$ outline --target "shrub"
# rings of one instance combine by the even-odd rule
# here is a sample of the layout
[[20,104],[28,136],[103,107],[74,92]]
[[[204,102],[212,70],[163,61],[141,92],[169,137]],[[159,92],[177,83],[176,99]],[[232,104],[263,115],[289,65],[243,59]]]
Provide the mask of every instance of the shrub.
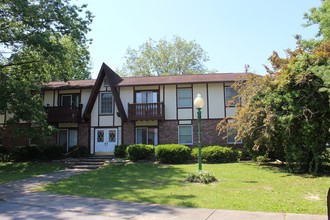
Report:
[[0,146],[0,162],[5,162],[10,160],[9,153],[9,151],[4,146]]
[[43,152],[44,155],[47,160],[61,159],[65,157],[64,156],[66,152],[66,147],[61,146],[57,145],[52,145],[44,147]]
[[163,163],[171,163],[175,164],[182,163],[186,162],[190,157],[191,150],[190,149],[190,148],[184,145],[176,144],[167,144],[163,145],[158,145],[155,149],[155,153],[156,159]]
[[185,180],[185,181],[189,182],[202,183],[206,184],[211,183],[217,181],[217,180],[213,174],[207,171],[198,171],[194,173],[190,173]]
[[115,158],[116,157],[121,158],[125,158],[126,156],[126,147],[127,149],[128,145],[116,145],[114,151]]
[[31,145],[27,145],[29,146],[21,146],[14,148],[10,154],[11,159],[12,159],[17,162],[28,161],[40,159],[42,154],[41,148],[37,147],[39,146]]
[[129,145],[126,149],[126,155],[128,159],[133,161],[149,159],[154,155],[154,147],[153,145],[137,144],[131,144],[133,145]]
[[77,146],[73,146],[69,147],[68,154],[69,152],[68,157],[70,157],[77,158],[87,156],[88,154],[88,148],[86,146],[82,146],[76,145]]
[[[203,148],[202,149],[202,161],[206,163],[224,163],[235,162],[239,161],[240,155],[238,152],[228,147],[218,146],[208,146]],[[198,148],[194,148],[191,154],[193,159],[196,160],[198,159]]]

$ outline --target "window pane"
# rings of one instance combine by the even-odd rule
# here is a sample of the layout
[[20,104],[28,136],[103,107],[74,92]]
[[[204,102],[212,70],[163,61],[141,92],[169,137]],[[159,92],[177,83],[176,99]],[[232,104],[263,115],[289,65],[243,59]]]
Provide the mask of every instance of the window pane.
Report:
[[113,104],[112,93],[108,92],[106,93],[101,93],[100,113],[105,114],[105,113],[110,114],[114,113],[113,112]]
[[80,95],[78,94],[73,94],[72,97],[72,105],[78,107],[79,105],[79,99]]
[[97,142],[104,142],[104,130],[98,130],[97,133]]
[[109,130],[109,142],[116,142],[116,130]]
[[72,96],[70,95],[62,95],[62,106],[71,106],[72,105],[71,100]]
[[[233,88],[229,87],[226,87],[225,90],[225,100],[226,106],[234,106],[239,103],[239,98],[234,96],[237,96],[238,95],[237,91]],[[236,98],[234,99],[233,99],[234,97]]]
[[193,142],[192,137],[193,139],[192,132],[192,126],[190,125],[182,125],[178,127],[178,142],[182,144],[192,144]]
[[148,144],[150,144],[156,146],[158,145],[158,129],[156,128],[148,128]]
[[147,144],[147,128],[136,128],[136,143],[139,144]]
[[74,146],[76,146],[77,145],[78,131],[76,130],[69,130],[69,147]]
[[178,107],[191,107],[192,105],[192,89],[190,88],[186,88],[184,89],[179,89],[177,90],[178,94]]
[[67,130],[59,130],[58,137],[58,144],[62,146],[67,147]]

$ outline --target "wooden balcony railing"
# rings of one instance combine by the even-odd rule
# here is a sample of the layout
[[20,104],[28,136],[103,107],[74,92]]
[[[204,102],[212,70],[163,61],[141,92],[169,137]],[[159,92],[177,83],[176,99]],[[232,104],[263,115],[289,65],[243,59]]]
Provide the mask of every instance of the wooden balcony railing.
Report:
[[45,107],[47,114],[47,121],[50,123],[55,123],[62,122],[60,123],[75,122],[79,122],[81,118],[82,108],[82,104],[78,106],[80,107],[72,106],[54,106],[50,107],[50,106]]
[[143,120],[163,120],[165,119],[164,108],[164,104],[165,103],[162,102],[158,103],[140,103],[128,104],[128,118],[130,121]]

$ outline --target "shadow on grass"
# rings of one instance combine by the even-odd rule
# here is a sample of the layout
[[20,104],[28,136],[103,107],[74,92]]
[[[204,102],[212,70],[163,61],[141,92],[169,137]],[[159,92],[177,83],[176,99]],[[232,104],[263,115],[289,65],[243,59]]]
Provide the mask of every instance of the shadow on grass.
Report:
[[330,177],[330,166],[328,165],[323,165],[321,168],[322,172],[315,174],[304,172],[306,173],[294,173],[289,171],[288,167],[284,164],[266,163],[262,163],[258,165],[261,167],[261,168],[269,170],[276,173],[282,173],[286,175],[284,176],[298,176],[306,178],[328,177]]
[[176,189],[185,185],[182,180],[188,175],[183,169],[169,165],[165,165],[148,163],[133,163],[131,164],[126,164],[110,165],[101,169],[75,176],[55,184],[45,186],[45,190],[57,193],[73,195],[81,195],[91,197],[126,201],[165,204],[169,204],[169,201],[176,200],[176,205],[195,207],[192,203],[185,201],[189,198],[196,197],[188,193]]
[[3,162],[1,163],[0,164],[0,184],[5,183],[9,181],[13,181],[29,177],[54,171],[59,170],[65,167],[65,165],[60,163],[35,162]]

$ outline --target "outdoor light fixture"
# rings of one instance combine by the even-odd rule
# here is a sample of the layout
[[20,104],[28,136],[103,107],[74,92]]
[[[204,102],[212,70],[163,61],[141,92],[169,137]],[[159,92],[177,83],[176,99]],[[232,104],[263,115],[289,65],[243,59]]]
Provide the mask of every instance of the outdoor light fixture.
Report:
[[198,170],[201,171],[202,169],[202,163],[201,146],[200,128],[201,126],[201,109],[202,109],[204,105],[204,101],[200,94],[198,94],[196,98],[194,100],[194,105],[196,109],[197,107],[198,124]]

